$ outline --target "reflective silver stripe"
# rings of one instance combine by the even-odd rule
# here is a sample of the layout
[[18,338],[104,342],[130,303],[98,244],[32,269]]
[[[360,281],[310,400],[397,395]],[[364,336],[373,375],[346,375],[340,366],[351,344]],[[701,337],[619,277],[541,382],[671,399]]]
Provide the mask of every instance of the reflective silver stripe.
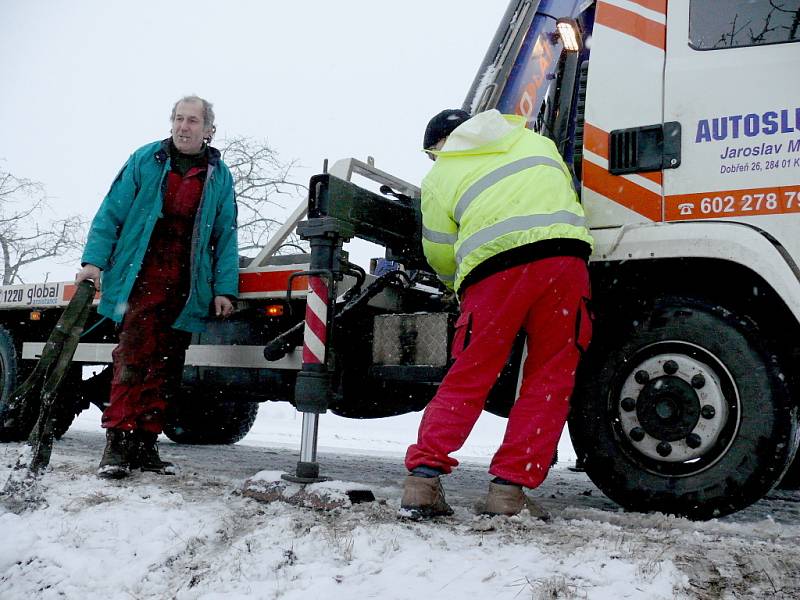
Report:
[[455,275],[444,275],[438,272],[436,272],[437,277],[444,282],[451,282],[451,283],[455,281]]
[[458,201],[454,210],[454,219],[459,225],[463,214],[471,202],[479,195],[491,186],[508,176],[512,175],[529,168],[542,165],[550,166],[558,169],[563,172],[561,164],[557,160],[542,156],[533,156],[524,158],[505,165],[489,173],[470,186]]
[[519,216],[509,218],[477,232],[463,242],[456,253],[456,264],[460,265],[464,257],[480,246],[505,234],[558,224],[564,224],[576,226],[585,226],[585,217],[563,210],[550,214]]
[[457,239],[457,233],[449,234],[431,230],[423,226],[422,233],[423,238],[428,241],[433,243],[448,244],[452,245],[456,243]]

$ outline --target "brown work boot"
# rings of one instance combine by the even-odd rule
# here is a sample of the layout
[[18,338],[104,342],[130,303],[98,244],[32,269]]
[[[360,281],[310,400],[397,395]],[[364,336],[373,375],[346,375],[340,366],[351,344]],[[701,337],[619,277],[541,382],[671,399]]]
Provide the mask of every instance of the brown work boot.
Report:
[[163,474],[175,474],[176,470],[175,466],[172,462],[163,461],[160,457],[157,445],[158,434],[141,430],[133,430],[130,435],[129,449],[130,455],[130,466],[134,469],[138,468],[142,471]]
[[490,482],[485,504],[482,510],[483,514],[513,516],[518,514],[526,507],[533,518],[545,521],[549,520],[549,513],[538,503],[524,494],[521,486],[510,484],[503,484]]
[[427,477],[408,475],[405,480],[400,509],[398,517],[418,520],[430,518],[437,516],[448,516],[453,514],[453,509],[445,502],[445,495],[439,477]]
[[130,467],[128,455],[127,436],[123,430],[109,428],[106,431],[106,445],[97,472],[97,476],[104,479],[120,479],[126,477],[130,472]]

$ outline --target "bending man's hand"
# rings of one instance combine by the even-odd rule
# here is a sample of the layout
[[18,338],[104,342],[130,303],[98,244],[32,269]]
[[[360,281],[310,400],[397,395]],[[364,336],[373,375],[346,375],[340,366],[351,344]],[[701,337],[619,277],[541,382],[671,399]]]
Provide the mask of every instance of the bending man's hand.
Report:
[[75,283],[78,284],[82,281],[89,279],[94,282],[96,290],[100,292],[101,282],[101,271],[99,267],[88,263],[76,274]]
[[225,318],[232,314],[234,309],[233,304],[229,298],[225,296],[214,296],[214,305],[215,315],[218,317]]

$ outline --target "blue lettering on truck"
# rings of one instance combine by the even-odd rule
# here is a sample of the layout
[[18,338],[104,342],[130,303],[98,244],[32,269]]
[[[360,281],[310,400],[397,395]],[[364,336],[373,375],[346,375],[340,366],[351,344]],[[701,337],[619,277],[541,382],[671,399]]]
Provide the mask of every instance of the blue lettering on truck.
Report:
[[752,113],[703,119],[698,121],[695,143],[718,141],[729,139],[738,139],[742,137],[754,137],[760,135],[770,135],[800,132],[800,107],[792,109],[783,109],[761,113]]
[[[800,164],[800,116],[800,107],[770,110],[760,113],[752,113],[722,116],[698,120],[695,141],[695,145],[708,142],[712,144],[721,142],[720,149],[716,150],[719,162],[719,173],[725,175],[783,170],[795,181],[797,176],[797,168]],[[713,151],[713,146],[705,148]],[[765,136],[780,136],[771,138]]]

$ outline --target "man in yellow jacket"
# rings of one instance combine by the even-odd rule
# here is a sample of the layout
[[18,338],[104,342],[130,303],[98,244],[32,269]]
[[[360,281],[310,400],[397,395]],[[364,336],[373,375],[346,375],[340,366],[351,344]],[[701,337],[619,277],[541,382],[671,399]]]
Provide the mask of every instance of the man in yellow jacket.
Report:
[[439,478],[459,463],[449,455],[462,446],[483,409],[487,396],[509,356],[514,339],[521,329],[526,333],[527,351],[519,397],[511,411],[504,439],[494,456],[489,471],[495,478],[490,482],[484,513],[514,515],[527,506],[533,517],[548,518],[545,510],[524,495],[522,488],[535,488],[544,481],[566,420],[577,364],[591,337],[591,323],[586,305],[590,294],[587,260],[592,248],[592,240],[568,170],[552,141],[525,128],[525,118],[492,110],[472,116],[461,110],[444,110],[429,121],[423,147],[436,162],[422,184],[423,246],[426,258],[441,280],[458,294],[461,306],[450,353],[454,362],[422,417],[417,442],[408,448],[405,463],[410,473],[405,481],[400,516],[419,518],[451,514]]

